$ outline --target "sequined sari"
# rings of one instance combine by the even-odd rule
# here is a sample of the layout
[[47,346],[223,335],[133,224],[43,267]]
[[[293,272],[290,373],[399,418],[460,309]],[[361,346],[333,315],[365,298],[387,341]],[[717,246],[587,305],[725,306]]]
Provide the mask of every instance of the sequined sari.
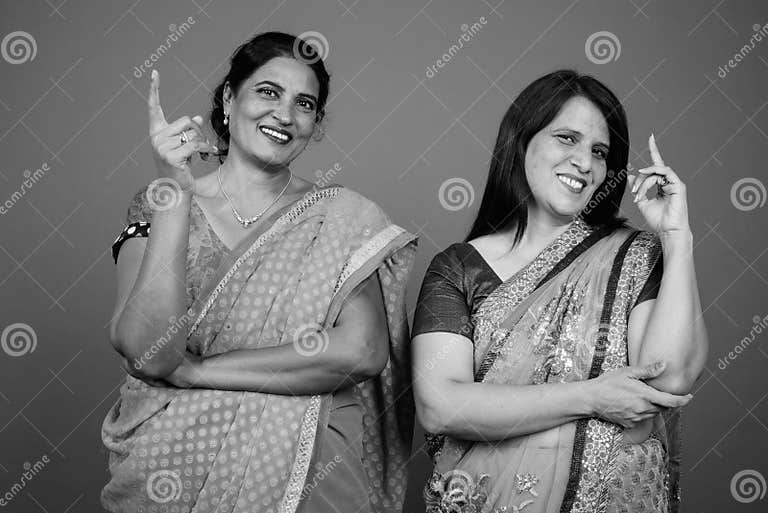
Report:
[[[404,495],[407,459],[410,449],[413,413],[407,357],[408,328],[404,304],[404,287],[415,253],[415,237],[392,223],[375,204],[348,189],[334,186],[314,191],[272,217],[225,258],[189,307],[187,350],[206,356],[237,350],[292,344],[309,357],[325,348],[321,328],[332,326],[351,290],[375,272],[381,284],[389,331],[390,359],[381,375],[352,387],[350,397],[363,408],[360,437],[363,473],[368,480],[370,511],[400,511]],[[111,479],[102,492],[102,504],[109,512],[302,512],[319,483],[336,478],[333,467],[319,463],[320,450],[328,438],[332,394],[291,396],[242,391],[156,387],[127,375],[118,401],[103,422],[102,437],[109,452]],[[334,505],[344,512],[345,504]]]
[[[473,315],[474,369],[476,382],[522,385],[582,381],[628,365],[627,328],[629,314],[660,253],[660,241],[655,235],[622,227],[594,229],[578,217],[561,236],[546,247],[535,259],[489,294]],[[656,512],[674,511],[678,500],[677,474],[678,430],[672,415],[656,415],[651,435],[639,444],[626,441],[622,427],[596,418],[582,419],[528,435],[490,442],[475,442],[446,437],[429,437],[435,467],[424,491],[428,513],[453,513]]]

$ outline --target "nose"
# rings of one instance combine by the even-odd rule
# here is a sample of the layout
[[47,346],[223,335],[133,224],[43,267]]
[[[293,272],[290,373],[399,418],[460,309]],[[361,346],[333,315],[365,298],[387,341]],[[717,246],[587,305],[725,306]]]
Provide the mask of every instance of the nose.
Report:
[[589,172],[590,168],[591,158],[592,160],[591,152],[590,148],[575,147],[573,151],[569,158],[571,164],[578,169],[581,173],[585,173]]
[[272,117],[281,125],[290,125],[292,122],[292,112],[290,107],[284,103],[281,103],[281,105],[275,108],[272,113]]

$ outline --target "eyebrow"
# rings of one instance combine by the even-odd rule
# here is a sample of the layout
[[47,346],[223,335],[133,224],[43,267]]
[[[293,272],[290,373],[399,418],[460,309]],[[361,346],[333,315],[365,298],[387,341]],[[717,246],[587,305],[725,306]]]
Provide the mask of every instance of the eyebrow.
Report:
[[[256,83],[254,87],[264,84],[268,84],[280,90],[281,92],[285,90],[285,88],[278,84],[272,81],[268,80],[264,80]],[[299,93],[297,96],[306,98],[310,99],[316,103],[318,103],[317,99],[314,95],[307,93]]]
[[[566,131],[583,136],[584,134],[577,130],[564,126],[565,127],[555,128],[554,131]],[[605,142],[599,141],[595,144],[605,147],[606,151],[610,149],[610,145]]]

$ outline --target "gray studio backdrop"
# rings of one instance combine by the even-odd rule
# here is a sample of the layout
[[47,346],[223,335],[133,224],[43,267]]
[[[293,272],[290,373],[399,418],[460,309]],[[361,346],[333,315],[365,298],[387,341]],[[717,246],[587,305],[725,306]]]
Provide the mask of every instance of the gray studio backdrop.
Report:
[[[764,1],[520,1],[432,1],[316,0],[312,2],[177,0],[159,3],[147,0],[11,2],[0,2],[1,71],[0,92],[0,329],[4,330],[0,367],[0,507],[13,512],[97,512],[99,492],[107,478],[107,455],[100,442],[100,424],[115,399],[124,374],[106,335],[115,297],[115,270],[109,246],[121,230],[131,195],[156,176],[149,151],[145,100],[151,68],[161,71],[161,100],[168,118],[207,113],[211,94],[234,47],[258,31],[315,32],[315,40],[324,45],[333,80],[325,140],[315,144],[295,163],[294,171],[311,180],[326,176],[379,202],[398,224],[420,235],[418,258],[409,285],[409,311],[411,315],[425,267],[436,252],[463,238],[478,207],[499,122],[513,97],[532,79],[559,67],[575,67],[605,80],[623,100],[629,115],[634,169],[650,163],[645,141],[654,131],[665,159],[687,183],[699,284],[712,346],[708,365],[685,412],[683,493],[686,512],[768,511],[765,480],[768,475],[768,413],[767,386],[768,276],[765,153],[768,125],[768,7]],[[422,512],[421,490],[428,468],[420,428],[415,435],[406,512]],[[627,200],[624,212],[641,228],[640,212]],[[214,170],[213,164],[197,163],[196,176]]]

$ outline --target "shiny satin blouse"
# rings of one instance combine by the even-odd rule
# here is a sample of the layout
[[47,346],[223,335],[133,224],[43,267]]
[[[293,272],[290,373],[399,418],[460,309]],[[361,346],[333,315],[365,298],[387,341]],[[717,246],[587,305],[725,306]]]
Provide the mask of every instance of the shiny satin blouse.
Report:
[[[415,313],[412,337],[425,333],[441,331],[459,334],[472,340],[475,326],[472,320],[479,307],[492,291],[502,284],[502,280],[489,265],[472,244],[462,242],[453,244],[435,256],[426,272]],[[635,305],[657,297],[663,271],[663,258],[660,256],[639,296]]]

